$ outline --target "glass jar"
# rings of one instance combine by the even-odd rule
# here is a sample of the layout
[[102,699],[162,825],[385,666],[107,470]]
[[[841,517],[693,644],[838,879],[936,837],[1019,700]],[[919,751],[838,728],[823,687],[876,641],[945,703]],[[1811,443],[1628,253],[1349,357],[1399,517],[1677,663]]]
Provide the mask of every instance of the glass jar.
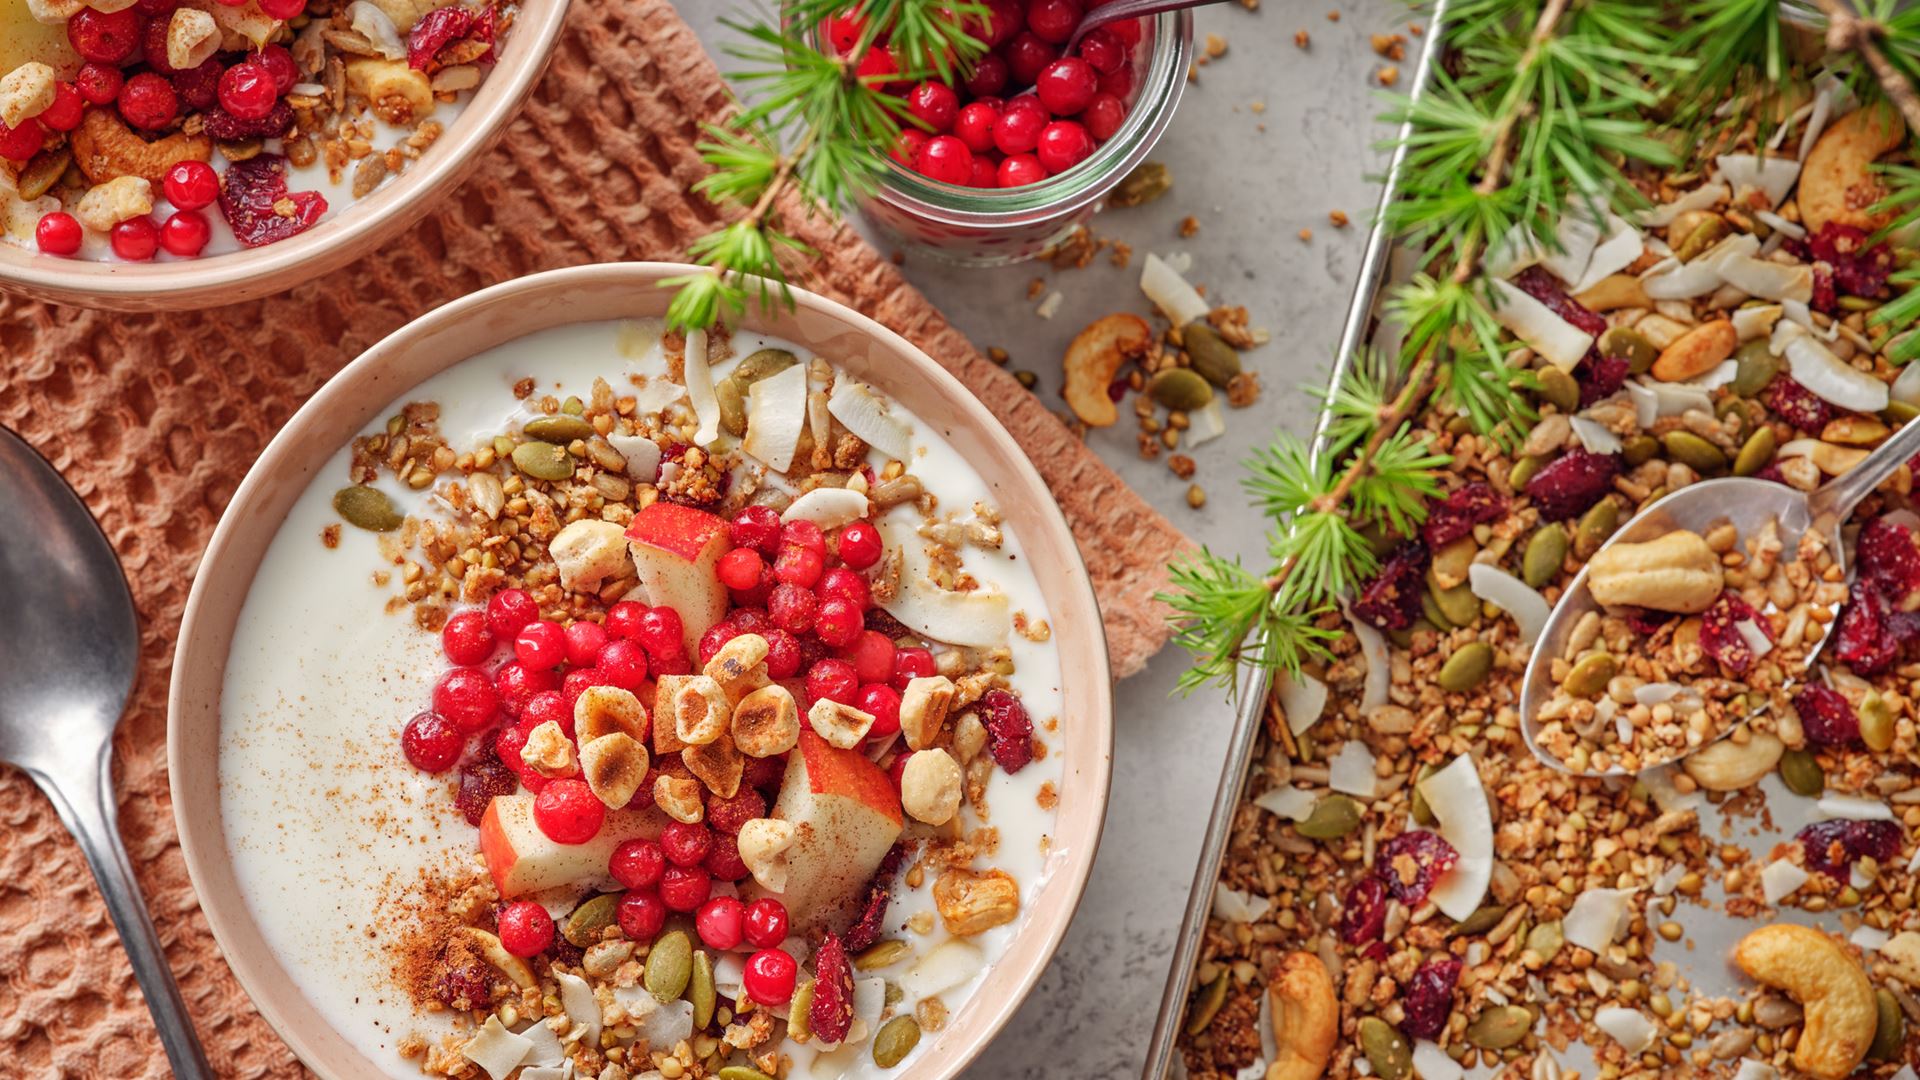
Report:
[[1151,16],[1135,55],[1136,85],[1123,126],[1080,164],[1036,184],[1007,189],[965,187],[932,180],[892,160],[877,192],[861,200],[860,207],[871,222],[907,250],[960,265],[1002,265],[1029,259],[1092,218],[1107,193],[1143,161],[1168,124],[1184,88],[1193,55],[1193,22],[1190,10]]

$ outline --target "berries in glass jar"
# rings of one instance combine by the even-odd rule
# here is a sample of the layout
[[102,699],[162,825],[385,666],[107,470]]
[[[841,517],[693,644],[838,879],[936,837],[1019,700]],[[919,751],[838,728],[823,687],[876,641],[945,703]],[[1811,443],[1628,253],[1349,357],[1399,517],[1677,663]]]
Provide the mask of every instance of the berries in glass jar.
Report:
[[1099,89],[1124,100],[1132,92],[1134,84],[1134,70],[1131,64],[1124,64],[1113,71],[1104,73],[1099,78]]
[[704,868],[670,865],[663,873],[659,891],[661,899],[670,911],[691,913],[707,900],[711,893],[711,876]]
[[552,918],[540,904],[530,901],[519,901],[504,905],[497,916],[498,934],[501,944],[511,955],[524,958],[535,956],[546,950],[552,942],[555,928]]
[[1042,70],[1036,81],[1035,92],[1043,106],[1057,117],[1075,114],[1084,109],[1098,91],[1096,72],[1088,62],[1078,57],[1067,57],[1055,61]]
[[443,771],[457,762],[465,746],[465,734],[444,718],[430,711],[418,713],[403,728],[401,740],[402,749],[410,764],[424,772],[435,773]]
[[729,951],[738,947],[743,939],[744,906],[739,899],[732,897],[715,897],[702,904],[695,917],[695,926],[702,942],[710,948],[722,951]]
[[1043,69],[1059,57],[1059,51],[1056,45],[1048,43],[1029,30],[1017,35],[1007,46],[1004,53],[1013,85],[1020,86],[1031,85]]
[[558,623],[540,619],[524,627],[515,638],[514,647],[515,653],[520,662],[530,668],[540,669],[557,667],[566,660],[568,647],[565,631]]
[[435,685],[432,696],[433,710],[450,721],[462,731],[471,732],[482,730],[492,723],[499,707],[497,690],[483,672],[475,668],[461,667],[447,671]]
[[658,884],[666,867],[665,853],[658,842],[642,838],[636,838],[621,843],[610,856],[609,873],[624,889],[647,889]]
[[635,642],[622,639],[605,641],[592,664],[611,685],[631,692],[639,690],[646,681],[649,671],[649,665],[644,649]]
[[[952,135],[958,139],[971,151],[977,154],[984,154],[994,149],[993,127],[1000,115],[1000,110],[987,101],[973,101],[961,108],[957,114]],[[931,139],[926,136],[922,144]]]
[[821,698],[851,705],[858,690],[858,678],[851,665],[842,660],[830,658],[818,661],[809,669],[805,684],[805,693],[808,707]]
[[118,96],[118,108],[125,121],[134,128],[150,131],[157,131],[170,125],[177,118],[179,106],[177,93],[167,79],[153,72],[144,72],[127,79]]
[[958,96],[952,88],[942,83],[927,80],[915,86],[908,96],[908,111],[935,133],[944,133],[950,130],[955,120],[959,105]]
[[441,632],[443,652],[452,663],[459,666],[472,666],[484,662],[492,653],[494,640],[483,612],[477,609],[468,609],[456,613],[448,618]]
[[899,74],[900,69],[897,61],[889,49],[876,45],[871,47],[857,64],[855,70],[856,76],[872,84],[883,85]]
[[821,22],[821,32],[827,41],[840,56],[849,55],[858,44],[865,30],[865,21],[853,12],[841,12],[828,17]]
[[1121,127],[1127,115],[1127,108],[1119,98],[1109,93],[1102,91],[1096,94],[1081,114],[1081,119],[1095,140],[1104,141],[1113,137]]
[[1113,30],[1106,26],[1100,26],[1084,35],[1076,49],[1078,56],[1084,60],[1098,73],[1104,74],[1117,70],[1127,59],[1127,47]]
[[663,929],[668,912],[660,896],[655,892],[641,888],[632,888],[622,896],[616,908],[616,923],[627,938],[638,943],[651,943]]
[[705,858],[710,848],[711,840],[710,830],[703,824],[672,821],[665,826],[660,838],[660,846],[669,861],[681,867],[698,866]]
[[1040,134],[1036,154],[1042,166],[1052,174],[1057,174],[1073,167],[1091,155],[1094,149],[1094,141],[1083,125],[1070,119],[1048,123]]
[[999,95],[1006,89],[1010,79],[1010,71],[1004,58],[997,53],[989,53],[979,58],[971,72],[967,73],[964,85],[969,93],[976,97],[985,97]]
[[1042,132],[1048,126],[1048,117],[1043,106],[1034,97],[1024,95],[1008,102],[993,127],[993,137],[996,148],[1006,155],[1024,154],[1035,150]]
[[773,897],[764,897],[746,905],[743,921],[743,934],[747,943],[758,948],[775,948],[787,937],[789,929],[789,914],[783,902]]
[[1033,0],[1028,6],[1026,12],[1026,27],[1045,42],[1063,44],[1070,38],[1082,15],[1082,5],[1079,0]]
[[43,253],[62,256],[75,254],[80,250],[84,236],[82,228],[73,216],[62,211],[53,211],[43,216],[35,226],[36,246]]
[[130,9],[109,13],[87,7],[81,9],[68,19],[66,27],[69,42],[83,59],[101,64],[116,65],[129,59],[141,42],[141,20],[138,13]]
[[792,956],[779,949],[770,947],[754,953],[747,961],[743,975],[743,989],[754,1002],[769,1007],[785,1004],[792,999],[798,972],[798,965]]
[[534,822],[547,837],[561,844],[573,845],[586,843],[596,836],[604,823],[606,806],[584,781],[570,778],[551,781],[534,799]]
[[996,175],[997,185],[1002,188],[1018,187],[1039,182],[1047,178],[1046,170],[1041,166],[1037,157],[1032,152],[1008,156],[1000,163]]
[[497,639],[514,639],[524,627],[538,619],[538,606],[524,590],[508,589],[496,593],[488,602],[486,610],[489,625]]
[[912,168],[919,153],[931,138],[927,133],[916,128],[907,127],[902,129],[890,154],[891,158],[903,166]]
[[[195,210],[205,208],[218,198],[220,187],[218,175],[208,163],[196,160],[183,160],[169,167],[163,178],[163,191],[168,201],[178,209]],[[489,645],[490,649],[492,633],[488,626]],[[484,618],[485,612],[477,612]]]

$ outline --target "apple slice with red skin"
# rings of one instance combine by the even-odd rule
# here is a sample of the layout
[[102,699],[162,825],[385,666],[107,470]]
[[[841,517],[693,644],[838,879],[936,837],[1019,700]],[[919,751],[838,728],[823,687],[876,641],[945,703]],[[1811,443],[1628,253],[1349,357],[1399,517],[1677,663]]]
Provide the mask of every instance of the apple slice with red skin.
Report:
[[[885,773],[860,752],[835,748],[809,729],[802,728],[796,750],[790,754],[779,796],[768,816],[795,824],[795,841],[786,853],[789,868],[786,891],[781,895],[797,932],[823,925],[846,909],[850,901],[859,896],[899,837],[904,823],[899,796]],[[747,891],[757,895],[770,895],[755,885]]]
[[651,605],[671,607],[680,615],[687,656],[696,657],[700,637],[727,614],[727,592],[717,577],[716,562],[730,547],[728,526],[722,518],[702,510],[660,500],[638,511],[625,533],[642,586]]
[[501,897],[509,898],[564,886],[612,887],[614,883],[607,869],[614,848],[632,838],[658,839],[668,819],[657,807],[609,811],[600,832],[584,844],[562,844],[546,836],[533,818],[534,795],[523,792],[493,797],[479,827],[480,849]]

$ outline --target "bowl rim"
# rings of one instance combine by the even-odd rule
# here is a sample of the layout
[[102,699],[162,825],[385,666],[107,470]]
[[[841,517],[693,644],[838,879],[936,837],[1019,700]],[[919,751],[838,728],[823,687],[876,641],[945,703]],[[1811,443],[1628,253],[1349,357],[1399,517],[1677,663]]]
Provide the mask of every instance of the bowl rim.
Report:
[[55,257],[12,244],[0,244],[0,288],[91,307],[155,306],[169,301],[191,307],[218,306],[285,291],[344,266],[417,221],[458,187],[528,100],[552,58],[572,0],[522,0],[496,62],[460,112],[408,171],[307,231],[272,244],[190,260],[138,263]]
[[[309,1009],[296,1018],[277,996],[256,991],[278,978],[297,1000],[305,997],[269,948],[257,947],[259,927],[239,891],[208,888],[232,879],[218,791],[218,690],[231,644],[231,626],[216,631],[217,651],[199,631],[216,590],[240,589],[234,620],[258,570],[257,562],[236,582],[218,568],[228,562],[243,512],[290,473],[303,492],[316,469],[341,445],[307,429],[335,426],[370,396],[375,411],[411,388],[482,350],[451,355],[405,386],[381,376],[387,360],[481,312],[515,300],[528,314],[497,345],[551,327],[603,320],[597,314],[540,323],[543,299],[569,307],[573,290],[607,286],[656,291],[660,280],[699,269],[682,264],[646,262],[584,265],[527,275],[473,293],[428,312],[388,334],[332,377],[280,427],[233,493],[196,568],[178,634],[169,683],[166,743],[174,825],[197,902],[226,961],[256,1009],[307,1067],[326,1077],[367,1075],[374,1061],[348,1040],[343,1051],[359,1057],[341,1062],[343,1035]],[[1061,944],[1085,893],[1104,828],[1111,790],[1113,749],[1113,687],[1104,632],[1063,642],[1061,678],[1076,725],[1091,727],[1091,751],[1061,781],[1078,772],[1076,799],[1090,803],[1073,832],[1063,828],[1067,791],[1051,831],[1045,883],[1024,906],[1027,919],[1044,904],[1047,923],[1023,925],[987,970],[1012,970],[1016,991],[991,999],[977,991],[960,1007],[916,1075],[945,1079],[958,1074],[999,1034],[1040,979]],[[792,312],[826,317],[868,340],[934,384],[932,392],[951,399],[955,412],[939,424],[947,435],[966,427],[999,451],[1012,492],[1038,495],[1033,511],[1050,546],[1064,553],[1068,579],[1049,592],[1050,616],[1057,626],[1102,627],[1096,595],[1068,523],[1026,453],[971,390],[907,339],[835,300],[794,287]],[[213,682],[212,709],[214,760],[208,763],[190,743],[184,712],[201,704],[187,684],[201,668]],[[964,1026],[976,1034],[962,1047],[943,1036]],[[1023,539],[1031,558],[1040,538],[1029,529]],[[1073,649],[1088,674],[1075,676]],[[739,325],[756,326],[762,319],[750,313]],[[278,527],[258,547],[262,558]]]

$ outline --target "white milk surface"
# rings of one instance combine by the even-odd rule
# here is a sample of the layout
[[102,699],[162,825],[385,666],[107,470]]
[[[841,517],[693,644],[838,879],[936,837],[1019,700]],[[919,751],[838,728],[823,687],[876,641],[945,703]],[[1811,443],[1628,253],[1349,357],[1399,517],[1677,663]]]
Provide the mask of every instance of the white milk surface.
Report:
[[[396,1076],[418,1076],[418,1064],[401,1059],[394,1048],[410,1032],[436,1036],[451,1026],[416,1012],[393,974],[409,885],[432,871],[473,864],[478,834],[452,807],[452,770],[436,778],[413,769],[399,750],[399,730],[429,703],[431,684],[446,667],[435,635],[416,629],[409,610],[385,611],[398,586],[376,587],[370,575],[384,567],[373,534],[345,525],[337,549],[322,546],[321,530],[339,521],[330,504],[335,491],[349,483],[347,450],[342,447],[303,493],[268,549],[241,613],[225,675],[220,758],[221,805],[241,894],[271,948],[322,1017]],[[665,375],[658,325],[604,322],[545,330],[481,353],[402,395],[383,416],[414,400],[440,403],[442,431],[456,450],[475,448],[532,416],[510,391],[517,379],[534,375],[540,393],[588,395],[597,375],[625,393],[628,374]],[[980,864],[1012,873],[1028,903],[1051,872],[1081,852],[1046,851],[1054,815],[1036,803],[1043,782],[1061,783],[1062,760],[1055,752],[1010,776],[995,770],[987,798],[999,849]],[[936,431],[913,419],[913,471],[949,510],[987,497],[987,486]],[[1016,673],[1012,679],[1042,738],[1051,743],[1049,720],[1064,722],[1058,649],[1011,634]],[[966,549],[964,566],[1034,619],[1047,618],[1044,601],[1018,539],[1009,528],[1001,551]],[[797,1079],[899,1075],[912,1064],[880,1071],[863,1042],[823,1055],[792,1045]],[[980,951],[975,971],[941,996],[951,1015],[963,1012],[972,987],[1023,926],[1024,918],[969,940]],[[914,893],[899,885],[886,924],[893,933],[916,911],[932,909],[931,878]],[[437,501],[383,479],[379,484],[408,512],[432,511]],[[794,348],[769,338],[737,333],[735,357],[769,345]],[[931,935],[913,936],[916,960],[947,939],[937,923]],[[911,969],[911,960],[878,974],[895,981]],[[930,1033],[915,1056],[938,1040]]]

